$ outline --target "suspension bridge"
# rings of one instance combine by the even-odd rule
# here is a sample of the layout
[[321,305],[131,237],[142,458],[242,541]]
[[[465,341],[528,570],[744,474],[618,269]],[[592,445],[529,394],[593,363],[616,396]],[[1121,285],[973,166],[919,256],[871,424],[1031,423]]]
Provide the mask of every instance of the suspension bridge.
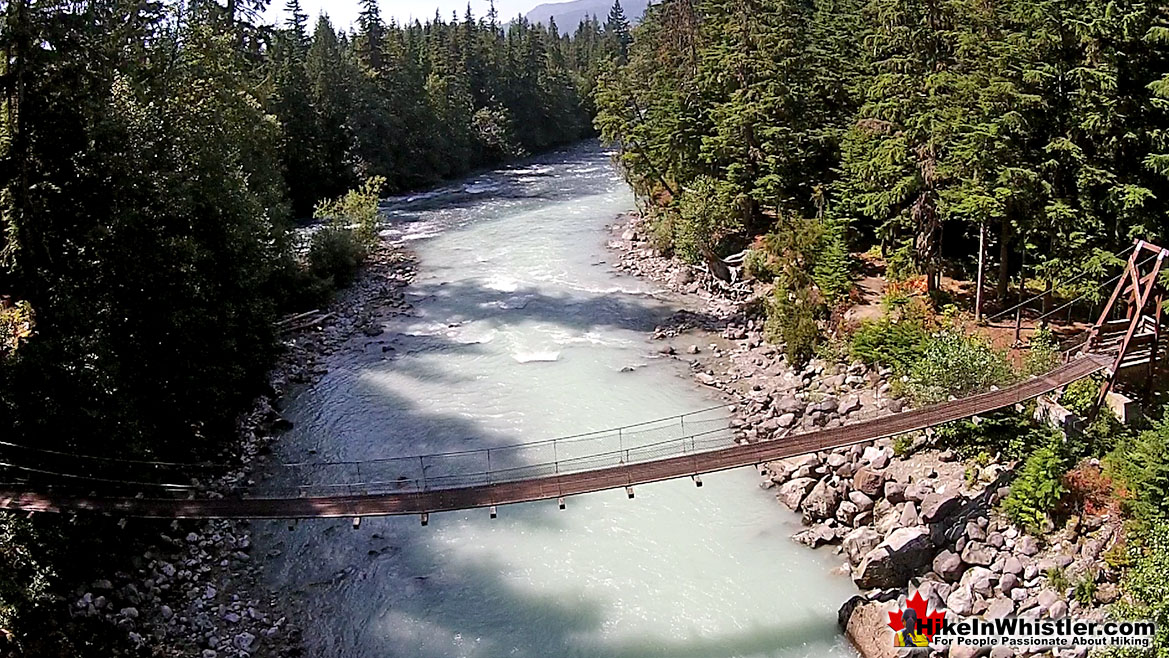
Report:
[[[25,473],[23,481],[0,484],[0,510],[29,512],[92,512],[124,517],[176,519],[276,519],[352,517],[418,515],[426,525],[430,513],[488,507],[493,517],[499,505],[555,499],[563,510],[567,496],[624,488],[631,499],[636,485],[688,477],[701,487],[702,475],[886,438],[1009,407],[1059,389],[1101,371],[1108,375],[1099,395],[1101,401],[1121,369],[1157,363],[1164,292],[1156,283],[1167,251],[1139,240],[1131,250],[1124,273],[1100,285],[1117,284],[1100,317],[1077,345],[1065,353],[1064,362],[1047,373],[998,389],[935,405],[755,443],[736,442],[725,406],[624,427],[535,442],[437,454],[364,460],[283,464],[302,483],[290,488],[207,495],[200,486],[171,481],[225,468],[212,463],[179,463],[80,455],[0,442],[0,448],[42,455],[45,461],[35,466],[0,460],[0,472]],[[1113,319],[1114,309],[1125,308],[1124,319]]]

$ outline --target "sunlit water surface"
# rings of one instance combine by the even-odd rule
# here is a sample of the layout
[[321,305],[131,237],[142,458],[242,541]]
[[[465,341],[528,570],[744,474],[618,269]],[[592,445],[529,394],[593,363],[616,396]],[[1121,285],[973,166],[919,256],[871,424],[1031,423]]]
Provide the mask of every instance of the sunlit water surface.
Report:
[[[269,586],[302,602],[310,617],[303,624],[311,656],[377,657],[617,657],[855,656],[835,627],[837,609],[854,591],[846,578],[829,574],[840,558],[798,546],[789,539],[799,521],[756,486],[757,476],[750,468],[705,477],[702,489],[687,479],[637,487],[635,500],[616,490],[569,498],[564,512],[552,501],[503,507],[494,521],[485,510],[435,514],[424,528],[417,517],[367,519],[355,530],[347,519],[258,524],[257,556],[266,556]],[[606,225],[633,206],[631,194],[598,147],[582,146],[517,166],[486,173],[433,192],[394,199],[385,207],[391,236],[409,243],[420,259],[419,275],[409,291],[415,315],[391,322],[380,339],[396,348],[388,352],[364,336],[331,362],[328,376],[293,396],[286,411],[296,426],[277,446],[280,461],[367,459],[509,444],[623,425],[711,406],[718,402],[695,385],[676,361],[656,358],[647,333],[677,308],[652,296],[654,285],[614,272],[605,249]],[[299,476],[288,470],[275,478],[287,485]]]

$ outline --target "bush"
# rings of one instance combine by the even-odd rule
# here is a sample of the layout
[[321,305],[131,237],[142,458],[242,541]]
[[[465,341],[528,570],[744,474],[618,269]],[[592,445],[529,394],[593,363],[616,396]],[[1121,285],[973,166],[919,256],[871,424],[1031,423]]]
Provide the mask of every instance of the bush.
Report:
[[816,322],[816,307],[809,298],[810,292],[806,287],[790,291],[782,285],[776,288],[769,303],[764,337],[773,342],[782,342],[788,363],[798,367],[804,365],[814,354],[819,337],[819,329]]
[[892,442],[892,447],[895,457],[902,458],[909,456],[913,452],[916,436],[915,434],[902,434],[895,437]]
[[747,197],[737,185],[706,176],[700,176],[684,189],[677,201],[678,215],[673,224],[673,244],[675,253],[685,261],[696,264],[703,262],[702,252],[704,248],[717,252],[728,237],[743,230]]
[[827,303],[831,305],[847,297],[852,288],[852,259],[847,246],[845,224],[832,222],[824,224],[821,234],[814,248],[812,258],[812,277]]
[[904,282],[920,274],[915,265],[912,250],[912,245],[906,244],[894,250],[887,259],[886,274],[886,278],[892,282]]
[[1098,516],[1112,511],[1116,506],[1115,488],[1112,479],[1103,473],[1100,468],[1085,461],[1078,464],[1064,476],[1064,484],[1068,491],[1067,501],[1072,511],[1093,516]]
[[1060,364],[1062,360],[1058,341],[1053,333],[1047,327],[1041,327],[1029,341],[1029,348],[1023,360],[1023,375],[1028,376],[1040,375],[1048,372]]
[[25,634],[33,630],[20,627],[22,618],[31,613],[37,608],[51,604],[53,598],[50,588],[56,574],[44,556],[46,542],[35,529],[31,520],[11,514],[0,514],[0,563],[5,566],[0,578],[0,654],[4,653],[4,637],[7,632]]
[[876,321],[864,321],[853,333],[850,340],[850,353],[852,357],[869,365],[876,365],[888,367],[901,374],[907,373],[912,365],[921,358],[929,337],[921,323],[909,320],[896,321],[887,317]]
[[312,278],[331,289],[336,289],[349,285],[354,279],[366,255],[366,251],[353,232],[349,229],[330,226],[317,231],[312,237],[306,258],[308,272]]
[[1050,587],[1062,594],[1069,588],[1070,584],[1063,568],[1058,566],[1053,566],[1045,570],[1044,575],[1047,579]]
[[348,192],[340,198],[319,203],[314,212],[314,218],[327,221],[330,227],[346,229],[353,231],[356,242],[363,249],[368,249],[376,243],[381,224],[381,217],[378,207],[380,192],[385,182],[384,177],[376,176],[367,179],[361,186]]
[[1015,460],[1024,459],[1037,447],[1051,442],[1055,431],[1037,425],[1028,413],[1019,413],[1011,410],[994,412],[985,417],[955,421],[938,427],[936,431],[937,440],[940,445],[953,449],[957,455],[963,459],[977,458],[981,455],[1001,455],[1004,459]]
[[1117,475],[1131,495],[1126,507],[1140,526],[1169,519],[1169,410],[1164,417],[1150,428],[1133,437],[1122,435],[1109,460]]
[[1094,603],[1094,599],[1097,587],[1093,573],[1089,572],[1084,574],[1076,583],[1074,587],[1072,597],[1083,606],[1090,606]]
[[1010,493],[1003,502],[1003,510],[1013,522],[1025,528],[1033,534],[1038,534],[1043,530],[1049,516],[1067,491],[1063,483],[1063,476],[1067,469],[1064,458],[1054,445],[1047,445],[1035,451],[1026,461],[1018,478],[1012,483]]
[[1160,525],[1149,529],[1140,535],[1137,541],[1128,542],[1128,567],[1121,581],[1121,589],[1125,595],[1115,604],[1114,617],[1122,619],[1148,619],[1156,623],[1153,653],[1128,650],[1117,652],[1121,656],[1145,656],[1152,655],[1158,658],[1169,658],[1169,525]]
[[1069,385],[1059,399],[1059,404],[1082,417],[1089,416],[1096,402],[1102,382],[1097,376],[1078,380]]
[[910,367],[907,389],[917,404],[931,404],[945,401],[952,395],[959,398],[986,390],[992,385],[1007,383],[1012,377],[1012,370],[1005,356],[992,348],[986,340],[975,336],[967,336],[954,331],[944,331],[925,342],[921,357]]

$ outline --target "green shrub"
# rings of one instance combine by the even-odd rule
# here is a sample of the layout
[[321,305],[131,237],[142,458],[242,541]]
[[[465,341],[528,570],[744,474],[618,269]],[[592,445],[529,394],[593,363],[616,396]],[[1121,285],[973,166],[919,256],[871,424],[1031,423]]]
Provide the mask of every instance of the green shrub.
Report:
[[936,434],[938,444],[954,450],[961,459],[982,458],[997,454],[1008,460],[1024,459],[1037,447],[1051,442],[1056,434],[1054,430],[1037,425],[1029,413],[1006,410],[991,413],[984,417],[956,421],[937,427]]
[[892,251],[887,260],[886,273],[886,277],[889,281],[896,282],[900,282],[905,281],[919,274],[914,261],[911,244],[906,244]]
[[1002,504],[1003,510],[1013,522],[1036,534],[1042,531],[1050,513],[1056,506],[1067,491],[1063,483],[1063,477],[1067,470],[1066,461],[1054,445],[1048,445],[1038,449],[1028,457],[1019,475],[1012,484],[1010,493]]
[[810,301],[810,291],[805,287],[790,292],[783,286],[778,286],[771,297],[765,324],[765,336],[769,341],[782,343],[788,363],[799,367],[806,363],[814,354],[819,337],[819,330],[816,320],[817,307]]
[[1062,567],[1054,566],[1045,570],[1044,574],[1048,581],[1049,586],[1062,594],[1069,588],[1070,584]]
[[1072,597],[1082,605],[1089,606],[1093,604],[1095,595],[1097,588],[1096,580],[1091,573],[1085,573],[1075,584]]
[[1150,528],[1128,544],[1128,566],[1121,580],[1121,590],[1124,595],[1115,605],[1113,617],[1121,619],[1147,619],[1156,623],[1156,635],[1152,653],[1135,650],[1120,651],[1117,655],[1128,657],[1151,656],[1158,658],[1169,658],[1169,525],[1159,525]]
[[702,249],[707,248],[717,253],[725,239],[743,230],[747,197],[738,186],[726,181],[704,176],[700,176],[684,189],[677,201],[678,214],[673,224],[673,244],[675,253],[686,262],[697,264],[703,262]]
[[743,264],[743,270],[745,275],[766,283],[773,281],[778,274],[773,265],[771,258],[765,250],[761,249],[750,249],[745,256]]
[[1062,360],[1062,355],[1059,349],[1059,342],[1053,333],[1047,327],[1041,327],[1029,341],[1029,349],[1026,353],[1023,362],[1023,375],[1028,376],[1039,375],[1048,372],[1060,364]]
[[892,442],[892,448],[895,456],[899,458],[903,458],[908,456],[912,453],[915,442],[915,434],[902,434],[895,437]]
[[910,367],[907,385],[908,392],[918,404],[931,404],[947,400],[951,395],[959,398],[987,390],[991,385],[1007,383],[1012,377],[1012,370],[1005,356],[992,348],[988,341],[976,336],[969,336],[953,331],[944,331],[926,342],[922,350],[921,358]]
[[380,192],[386,180],[378,175],[367,179],[361,186],[348,192],[340,198],[320,202],[314,211],[314,217],[328,222],[330,227],[352,230],[357,244],[364,249],[368,249],[376,243],[381,224],[381,217],[378,207]]
[[1059,404],[1082,417],[1087,417],[1091,412],[1096,402],[1100,389],[1101,381],[1097,376],[1078,380],[1069,385],[1059,399]]
[[1108,461],[1130,495],[1126,509],[1140,525],[1163,522],[1169,518],[1169,409],[1162,418],[1151,427],[1135,436],[1121,434],[1116,446]]
[[53,598],[50,586],[55,578],[54,569],[50,566],[51,558],[45,554],[47,538],[41,537],[35,528],[32,520],[5,513],[0,515],[0,564],[5,565],[0,577],[0,654],[4,653],[4,631],[21,634],[35,631],[30,628],[23,628],[22,619],[39,607],[51,604]]
[[846,239],[846,228],[843,223],[824,223],[823,229],[815,247],[812,259],[812,277],[828,304],[831,305],[847,297],[852,288],[853,282],[852,270],[853,266]]
[[329,288],[336,289],[349,285],[355,277],[366,255],[366,251],[352,230],[329,225],[313,234],[307,254],[307,271],[316,280],[325,283]]
[[914,362],[921,358],[929,336],[920,322],[905,320],[897,321],[887,317],[875,321],[869,320],[862,323],[851,336],[849,349],[851,357],[870,365],[888,366],[898,373],[907,373]]

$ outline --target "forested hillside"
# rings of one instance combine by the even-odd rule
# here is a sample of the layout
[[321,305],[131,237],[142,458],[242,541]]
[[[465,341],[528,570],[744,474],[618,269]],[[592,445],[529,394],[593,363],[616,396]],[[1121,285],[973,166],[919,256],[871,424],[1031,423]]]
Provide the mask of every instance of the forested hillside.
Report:
[[[1169,143],[1169,15],[1163,3],[1044,0],[825,0],[809,3],[780,0],[668,0],[652,7],[635,35],[627,64],[606,74],[598,92],[598,126],[606,140],[620,147],[620,160],[639,194],[649,202],[660,243],[693,260],[707,247],[726,255],[768,232],[771,255],[805,242],[816,261],[814,295],[831,300],[849,290],[847,252],[877,245],[894,270],[919,272],[934,292],[943,273],[973,278],[980,234],[985,231],[988,279],[1002,301],[1025,281],[1044,286],[1082,272],[1101,273],[1113,253],[1138,237],[1162,241],[1169,229]],[[771,264],[787,291],[778,304],[802,297],[810,284],[798,271],[781,272]]]
[[[382,21],[376,0],[364,0],[359,25],[351,32],[338,31],[325,16],[313,21],[291,0],[282,25],[267,26],[258,19],[268,0],[193,1],[13,0],[0,4],[0,67],[0,435],[2,441],[86,454],[183,460],[216,456],[232,436],[234,418],[260,389],[276,348],[273,321],[280,313],[317,304],[348,276],[376,229],[376,195],[413,188],[592,134],[590,92],[596,72],[624,39],[588,22],[573,34],[519,20],[503,23],[495,13],[398,25]],[[52,616],[57,577],[55,551],[79,547],[68,533],[91,534],[65,520],[0,518],[0,655],[11,649],[5,638],[50,640],[48,633],[31,633],[41,615]],[[314,213],[331,224],[308,244],[298,245],[292,226]],[[4,456],[0,480],[25,478]]]

